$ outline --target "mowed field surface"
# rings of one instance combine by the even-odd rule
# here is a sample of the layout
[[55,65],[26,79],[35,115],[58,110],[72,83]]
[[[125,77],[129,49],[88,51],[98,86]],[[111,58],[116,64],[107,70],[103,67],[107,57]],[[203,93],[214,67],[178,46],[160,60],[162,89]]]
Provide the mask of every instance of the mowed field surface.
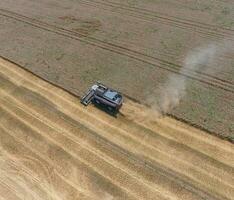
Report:
[[85,107],[80,104],[79,99],[25,71],[20,67],[0,58],[0,195],[0,199],[11,200],[39,200],[56,199],[60,200],[89,199],[113,199],[196,200],[234,200],[234,145],[168,117],[163,117],[156,119],[145,118],[145,113],[149,112],[146,108],[129,100],[125,101],[121,113],[115,118],[92,106]]
[[[0,42],[1,46],[0,51],[1,55],[19,64],[40,76],[70,91],[75,94],[80,95],[92,84],[98,80],[117,89],[135,99],[143,103],[149,104],[148,98],[157,100],[161,96],[153,93],[164,84],[174,73],[186,78],[186,94],[179,103],[169,114],[229,139],[233,141],[234,125],[234,49],[234,3],[230,0],[225,1],[211,0],[198,1],[194,0],[181,0],[177,1],[167,0],[146,0],[142,1],[136,0],[112,0],[108,1],[98,0],[43,0],[39,1],[25,0],[1,0],[0,5]],[[192,52],[203,54],[201,50],[210,45],[216,45],[218,52],[211,61],[196,69],[181,72],[185,60],[188,54]]]

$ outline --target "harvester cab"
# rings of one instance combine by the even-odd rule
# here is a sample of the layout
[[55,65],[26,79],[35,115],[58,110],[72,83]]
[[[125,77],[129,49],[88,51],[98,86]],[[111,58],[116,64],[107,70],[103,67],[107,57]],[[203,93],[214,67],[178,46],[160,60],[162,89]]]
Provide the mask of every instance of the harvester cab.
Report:
[[81,99],[81,103],[86,106],[90,104],[91,102],[97,105],[103,106],[103,107],[108,109],[109,111],[114,112],[119,111],[120,107],[121,108],[123,101],[123,96],[117,91],[107,87],[99,82],[98,82],[92,86]]

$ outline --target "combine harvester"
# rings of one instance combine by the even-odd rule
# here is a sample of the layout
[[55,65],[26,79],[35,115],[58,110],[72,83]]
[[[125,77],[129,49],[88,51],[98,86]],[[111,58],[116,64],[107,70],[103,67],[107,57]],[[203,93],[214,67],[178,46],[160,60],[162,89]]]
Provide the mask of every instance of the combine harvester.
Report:
[[101,105],[105,108],[114,113],[114,112],[118,112],[122,105],[123,101],[123,96],[117,91],[109,88],[102,84],[98,82],[95,84],[94,84],[82,98],[81,101],[82,104],[86,106],[90,104],[91,102],[97,105]]

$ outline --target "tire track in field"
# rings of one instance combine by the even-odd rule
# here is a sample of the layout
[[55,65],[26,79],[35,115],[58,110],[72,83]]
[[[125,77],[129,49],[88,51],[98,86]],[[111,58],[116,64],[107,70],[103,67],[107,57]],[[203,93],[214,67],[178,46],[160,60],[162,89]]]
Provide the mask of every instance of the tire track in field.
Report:
[[21,15],[13,12],[0,9],[0,15],[20,21],[41,29],[48,31],[68,37],[72,39],[78,40],[97,47],[126,56],[150,65],[156,67],[166,70],[170,72],[184,76],[187,78],[201,82],[213,87],[222,89],[230,93],[234,93],[234,83],[230,81],[224,80],[215,76],[207,74],[202,72],[190,70],[185,70],[182,73],[180,70],[182,66],[166,61],[145,54],[134,50],[111,43],[105,42],[96,38],[89,37],[85,37],[83,34],[52,25],[48,24],[44,22]]
[[[44,192],[41,191],[41,188],[39,189],[37,185],[37,187],[32,190],[28,188],[28,185],[31,184],[30,186],[32,187],[33,186],[34,188],[34,184],[31,183],[31,180],[23,180],[21,176],[21,178],[18,177],[18,174],[16,174],[16,176],[10,174],[5,171],[0,170],[1,175],[1,179],[7,186],[8,187],[12,189],[14,193],[18,194],[22,194],[20,195],[19,195],[22,200],[25,199],[32,199],[45,200],[46,198],[41,197]],[[34,189],[37,189],[39,192],[38,193],[34,192]],[[23,178],[26,179],[26,177]],[[26,181],[27,183],[27,184],[25,183]],[[10,175],[11,177],[8,176]]]
[[[182,29],[189,32],[193,31],[200,34],[200,37],[207,38],[221,39],[225,37],[225,35],[220,33],[203,31],[204,30],[198,30],[198,28],[187,26],[186,23],[174,23],[167,19],[166,21],[164,17],[159,17],[151,16],[148,14],[143,14],[142,12],[124,13],[123,12],[123,11],[128,12],[133,10],[118,6],[114,6],[111,4],[109,4],[98,2],[82,1],[81,3],[87,6],[90,6],[95,8],[99,8],[106,11],[120,14],[124,14],[126,16],[135,18],[148,23],[152,23],[157,24],[159,23],[164,25],[171,26]],[[119,8],[121,11],[118,10]],[[106,6],[107,8],[104,7]],[[115,9],[117,10],[113,10],[114,9]]]
[[[9,144],[12,144],[12,148],[13,147],[20,150],[17,153],[17,156],[23,157],[24,155],[23,154],[29,154],[35,157],[37,157],[41,164],[39,167],[35,168],[29,168],[29,167],[25,165],[24,161],[20,159],[18,161],[27,168],[32,171],[36,174],[41,170],[40,166],[43,165],[43,167],[47,167],[47,166],[53,170],[51,172],[53,176],[53,182],[48,183],[50,187],[57,187],[57,191],[62,191],[65,187],[71,194],[75,194],[78,196],[83,196],[81,195],[88,197],[84,199],[88,199],[92,198],[95,199],[94,196],[93,196],[86,191],[82,190],[82,188],[79,188],[69,180],[64,178],[60,169],[60,174],[58,168],[55,164],[54,164],[52,160],[44,158],[46,157],[40,153],[42,150],[39,151],[39,155],[38,153],[33,151],[33,148],[28,148],[28,151],[25,152],[25,147],[27,150],[27,144],[30,144],[24,140],[18,140],[15,134],[11,132],[7,129],[1,124],[0,127],[1,133],[4,133],[4,136],[0,136],[1,138],[1,144],[5,139],[10,140],[6,137],[4,137],[9,135],[10,139],[11,138]],[[64,195],[58,194],[62,197]],[[56,184],[59,183],[60,185]],[[18,153],[22,153],[20,154],[18,154]]]
[[[55,176],[52,183],[49,184],[54,184],[57,188],[57,192],[56,190],[55,195],[59,195],[63,200],[71,199],[71,195],[72,196],[74,196],[72,199],[75,199],[75,197],[79,197],[79,199],[85,200],[92,199],[96,199],[97,198],[90,193],[94,192],[86,190],[84,194],[83,186],[81,187],[72,183],[72,181],[67,178],[64,178],[64,172],[58,169],[61,164],[61,161],[57,163],[53,159],[49,158],[47,154],[42,154],[41,151],[36,150],[34,147],[29,145],[31,143],[24,142],[26,141],[21,138],[17,137],[17,132],[10,132],[8,129],[4,128],[1,124],[1,129],[5,135],[7,139],[7,137],[17,145],[24,153],[30,154],[36,157],[38,157],[41,162],[44,166],[53,166],[55,174],[59,176],[57,180]],[[76,177],[72,173],[73,177],[70,177],[70,179],[74,179]],[[67,187],[65,183],[69,183],[69,187]],[[56,146],[51,147],[55,149]],[[69,171],[69,168],[65,169]],[[67,194],[65,196],[64,193],[65,193]],[[62,190],[63,194],[61,194]]]
[[10,187],[3,181],[0,179],[0,191],[2,195],[2,197],[8,200],[23,200],[18,196],[16,195],[18,194],[15,194],[14,190]]
[[[79,105],[79,101],[59,89],[54,93],[55,88],[37,78],[30,76],[25,72],[21,75],[29,78],[20,79],[20,71],[23,72],[23,70],[16,70],[17,68],[12,71],[8,69],[8,74],[9,80],[13,81],[13,83],[15,79],[16,86],[10,84],[4,83],[4,90],[10,92],[9,96],[7,94],[1,95],[3,99],[1,102],[3,107],[10,112],[10,116],[18,116],[17,119],[21,121],[21,124],[26,123],[27,127],[35,128],[36,125],[38,131],[43,135],[46,133],[50,134],[50,138],[55,138],[52,140],[50,140],[53,144],[55,141],[60,142],[55,144],[61,147],[62,144],[64,150],[72,155],[72,157],[76,157],[76,153],[78,147],[69,142],[64,144],[61,142],[64,141],[65,143],[65,138],[58,139],[59,135],[56,136],[55,132],[50,132],[53,130],[49,130],[43,129],[42,124],[37,120],[40,120],[46,126],[53,126],[54,130],[58,131],[60,135],[67,137],[69,141],[75,141],[79,143],[74,136],[78,134],[79,129],[76,130],[75,126],[76,124],[75,121],[78,121],[81,117],[83,120],[82,122],[86,128],[88,124],[84,122],[87,121],[92,120],[97,125],[93,116],[95,116],[87,114],[95,111],[92,107],[87,111]],[[210,190],[206,187],[201,190],[207,191],[205,193],[196,189],[196,182],[191,182],[195,185],[189,186],[188,181],[185,189],[189,190],[188,185],[190,189],[202,198],[202,196],[208,199],[227,199],[229,198],[228,194],[234,190],[229,187],[233,185],[231,179],[227,179],[224,174],[223,178],[224,180],[228,181],[231,185],[224,188],[225,184],[221,182],[220,188],[214,185],[211,187],[216,187],[220,189],[216,191],[218,194],[213,193],[212,196]],[[119,134],[123,135],[122,128],[114,130],[113,127],[122,127],[114,123],[114,122],[119,120],[109,118],[101,113],[96,112],[96,116],[100,116],[100,121],[98,118],[96,122],[106,126],[103,128],[109,128],[105,124],[110,122],[110,128],[106,134],[111,133],[109,137],[105,138],[108,140],[114,142],[119,145],[121,144],[121,140],[119,141],[120,137],[112,141],[112,137]],[[56,103],[56,109],[61,109],[64,113],[66,115],[64,116],[50,109],[55,106],[49,104],[50,107],[44,103],[39,103],[43,100],[41,98],[33,99],[31,98],[32,94],[28,93],[21,89],[21,85],[32,89],[34,93],[37,92],[48,99],[53,99]],[[148,150],[148,143],[151,147],[154,143],[150,143],[151,139],[144,141],[146,145],[144,149],[139,148],[138,145],[131,148],[131,143],[135,141],[133,137],[128,137],[129,144],[122,146],[127,150],[124,152],[128,151],[136,153],[134,150],[135,147],[137,151],[141,151],[144,155],[144,150]],[[147,156],[141,156],[142,162],[146,162],[145,170],[153,169],[156,167],[156,163],[152,163],[151,159]],[[93,127],[94,135],[103,135],[105,130]],[[4,125],[7,125],[9,131],[14,132],[14,129],[10,128],[12,119],[11,121],[9,117],[9,120],[5,119]],[[177,176],[175,170],[173,175],[172,173],[171,176],[177,177],[173,185],[179,184],[182,175]],[[109,146],[114,148],[112,149],[108,149],[104,152],[109,152],[109,156],[113,155],[118,153],[113,150],[115,149],[113,144]],[[84,156],[83,160],[88,158],[85,158],[91,156],[92,152],[88,153],[80,149],[80,153]],[[118,160],[125,157],[131,160],[133,156],[127,156],[123,154],[119,154]],[[136,131],[139,129],[132,130],[130,129],[132,136],[134,132],[134,130],[137,135],[141,133],[142,130]],[[99,146],[107,146],[108,142],[102,141]],[[106,161],[107,157],[100,153],[101,148],[96,156],[101,155]],[[158,154],[154,148],[153,152],[148,152],[154,156]],[[168,151],[171,147],[171,142],[163,144],[168,146]],[[28,148],[36,148],[37,142],[35,145],[31,144]],[[134,172],[134,168],[130,168],[128,163],[128,170],[133,169],[133,172],[129,171],[131,174]],[[161,150],[167,152],[167,148],[163,148],[161,145]],[[139,158],[132,161],[139,164]],[[65,116],[71,116],[70,117],[75,120],[74,122]],[[211,173],[217,173],[217,171],[214,171],[211,167]],[[119,174],[119,171],[113,171],[114,174]],[[123,161],[121,161],[121,168],[123,168]],[[7,71],[4,70],[4,74],[7,75]],[[13,66],[8,66],[9,69],[13,68]],[[157,138],[161,141],[164,138]],[[10,94],[15,94],[11,98]],[[125,128],[129,126],[126,123]],[[159,173],[157,168],[155,172]],[[227,171],[224,173],[233,173]],[[124,118],[123,120],[122,125],[124,125]],[[15,136],[16,132],[11,136]],[[226,145],[223,149],[227,149]],[[41,150],[37,147],[37,151]],[[219,167],[223,169],[223,165]],[[89,148],[92,149],[92,144]],[[163,173],[168,173],[167,170]],[[177,128],[176,132],[180,130]],[[177,156],[172,154],[172,160],[173,156]],[[113,157],[112,161],[115,162]],[[167,176],[164,178],[169,179]],[[13,99],[19,99],[16,101]],[[183,149],[184,152],[187,149]],[[233,154],[233,151],[229,152]],[[127,180],[133,180],[128,178]],[[211,185],[211,182],[207,180]],[[223,142],[220,141],[221,145]],[[187,155],[184,159],[186,160]],[[14,86],[16,88],[13,90]],[[76,107],[77,111],[74,109]],[[155,135],[157,132],[155,130]],[[94,158],[90,160],[95,160]],[[228,190],[225,192],[226,188]],[[62,129],[58,128],[61,127]],[[144,180],[145,178],[141,179]],[[232,148],[229,149],[232,150]],[[206,162],[206,160],[203,161]],[[231,161],[228,162],[231,163]],[[126,162],[125,165],[126,168]]]
[[[19,159],[24,162],[34,162],[31,164],[37,164],[41,165],[41,163],[38,163],[38,159],[35,163],[35,158],[22,158],[16,157],[9,155],[5,152],[4,153],[4,148],[0,150],[3,151],[4,155],[0,157],[0,172],[1,170],[0,176],[3,175],[7,175],[7,179],[11,179],[16,183],[20,183],[23,190],[28,191],[29,191],[30,186],[28,184],[26,185],[27,182],[35,188],[39,188],[40,194],[44,195],[40,198],[44,200],[49,200],[53,199],[57,200],[61,200],[58,196],[54,196],[49,184],[45,183],[45,180],[51,175],[49,174],[44,175],[46,176],[37,175],[31,171],[29,167],[27,168],[18,161]],[[42,166],[42,171],[44,170],[44,166]],[[2,180],[5,180],[4,177],[1,177]],[[6,132],[1,129],[0,130],[5,133]],[[35,189],[34,188],[33,193],[35,193]]]
[[[201,34],[210,36],[214,36],[215,38],[232,37],[234,36],[234,30],[226,28],[218,27],[214,25],[199,22],[191,20],[179,18],[172,16],[155,12],[150,10],[123,4],[121,3],[112,2],[108,1],[93,1],[79,0],[80,3],[84,4],[89,6],[96,7],[116,13],[118,13],[137,18],[150,22],[154,23],[159,22],[163,24],[170,25],[180,28],[184,29],[188,29],[190,31],[201,33]],[[120,12],[122,11],[128,11],[126,12]],[[159,20],[157,21],[154,20]]]
[[[72,181],[65,178],[65,177],[61,171],[56,164],[52,162],[54,161],[50,159],[45,159],[45,155],[44,157],[41,153],[34,155],[36,154],[32,154],[35,153],[32,149],[33,148],[28,148],[34,153],[32,153],[26,152],[22,153],[23,152],[22,148],[26,145],[30,143],[31,142],[26,142],[30,134],[23,141],[23,146],[15,144],[11,144],[13,148],[19,148],[18,152],[17,150],[17,154],[18,154],[20,151],[23,155],[17,155],[20,156],[24,156],[24,154],[29,154],[35,157],[37,157],[40,162],[39,168],[31,168],[31,172],[33,169],[35,174],[38,174],[41,169],[41,166],[45,167],[49,167],[52,171],[50,169],[51,174],[53,175],[53,179],[48,181],[49,186],[56,188],[57,188],[57,191],[63,190],[64,188],[68,190],[71,194],[75,194],[78,196],[85,196],[89,197],[84,199],[96,199],[92,195],[88,193],[89,192],[82,189],[84,188],[77,188],[77,187]],[[0,128],[1,132],[4,136],[0,135],[1,139],[1,145],[5,138],[5,135],[9,135],[17,140],[16,135],[18,134],[12,134],[9,130],[15,126],[12,127],[12,126],[6,129],[3,125],[4,124],[0,124]],[[19,159],[18,161],[23,165],[25,165],[24,159]],[[45,149],[40,149],[39,153],[40,152]],[[8,145],[9,148],[9,144],[6,143],[8,142],[4,143]],[[62,197],[64,195],[58,194]],[[11,139],[11,143],[13,143]],[[48,177],[45,178],[48,179]]]

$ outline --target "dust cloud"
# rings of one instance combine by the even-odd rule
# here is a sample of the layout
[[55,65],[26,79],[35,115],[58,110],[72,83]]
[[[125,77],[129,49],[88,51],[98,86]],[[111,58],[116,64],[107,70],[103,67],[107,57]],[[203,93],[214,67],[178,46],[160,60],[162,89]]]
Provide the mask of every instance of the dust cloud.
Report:
[[156,110],[136,102],[126,99],[122,108],[121,109],[121,114],[125,115],[123,116],[130,120],[139,123],[146,123],[154,121],[162,116],[161,113],[160,113]]
[[146,103],[151,106],[151,109],[156,110],[157,113],[161,113],[162,115],[169,112],[178,105],[184,96],[186,96],[186,91],[189,81],[186,77],[180,74],[185,74],[193,72],[197,72],[197,71],[206,73],[213,74],[217,73],[221,67],[220,66],[216,67],[215,66],[218,62],[219,58],[223,56],[231,50],[233,50],[233,44],[224,40],[223,42],[219,43],[211,43],[194,49],[188,53],[183,62],[183,65],[178,74],[173,74],[169,76],[165,83],[161,84],[158,88],[149,95],[147,95]]

